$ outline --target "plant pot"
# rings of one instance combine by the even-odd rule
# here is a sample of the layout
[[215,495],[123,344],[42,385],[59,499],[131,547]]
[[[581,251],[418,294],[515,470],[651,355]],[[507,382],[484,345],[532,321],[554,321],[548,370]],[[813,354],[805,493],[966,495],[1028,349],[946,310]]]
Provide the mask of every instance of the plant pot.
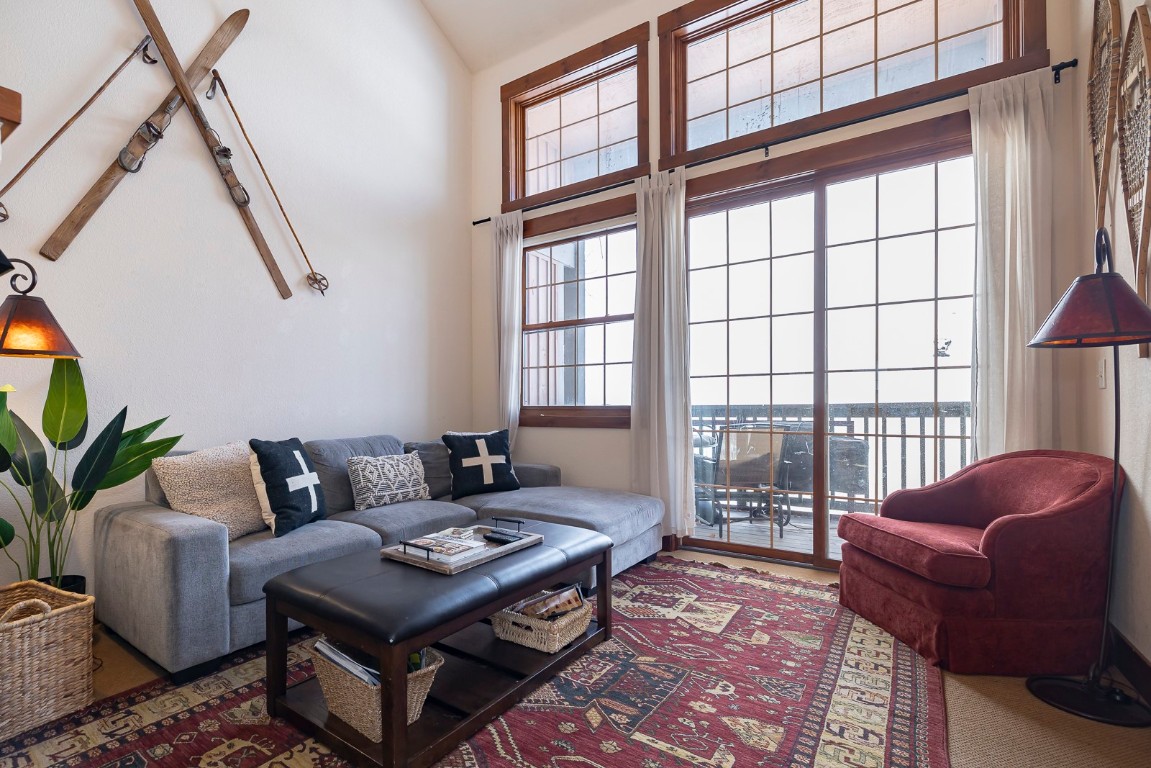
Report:
[[[76,594],[86,594],[86,577],[82,575],[72,574],[73,575],[65,574],[61,578],[58,588]],[[44,577],[36,580],[42,583],[55,586],[51,577]]]

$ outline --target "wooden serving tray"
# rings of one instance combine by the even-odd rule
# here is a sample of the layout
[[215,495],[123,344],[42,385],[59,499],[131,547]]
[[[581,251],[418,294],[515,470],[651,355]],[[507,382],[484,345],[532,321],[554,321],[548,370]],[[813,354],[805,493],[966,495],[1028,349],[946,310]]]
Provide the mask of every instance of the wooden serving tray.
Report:
[[406,551],[402,543],[383,547],[380,552],[382,557],[420,567],[440,573],[450,575],[461,572],[519,550],[541,543],[544,537],[540,534],[518,531],[524,538],[514,543],[502,545],[483,540],[483,535],[494,530],[491,526],[477,525],[466,528],[473,531],[473,537],[484,542],[485,546],[466,558],[450,563],[430,559],[421,551],[411,548]]

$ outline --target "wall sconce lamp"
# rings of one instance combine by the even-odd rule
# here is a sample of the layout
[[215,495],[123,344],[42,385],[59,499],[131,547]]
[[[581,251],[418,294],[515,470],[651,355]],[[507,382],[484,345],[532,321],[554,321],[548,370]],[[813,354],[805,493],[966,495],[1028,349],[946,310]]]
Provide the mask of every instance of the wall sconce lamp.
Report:
[[[8,296],[0,306],[0,356],[52,358],[77,358],[82,357],[58,323],[43,299],[28,295],[37,285],[37,273],[30,263],[21,259],[9,259],[0,250],[0,276],[13,272],[18,264],[27,269],[28,275],[18,272],[12,276],[10,284],[14,294]],[[28,282],[24,288],[18,287],[21,281]]]

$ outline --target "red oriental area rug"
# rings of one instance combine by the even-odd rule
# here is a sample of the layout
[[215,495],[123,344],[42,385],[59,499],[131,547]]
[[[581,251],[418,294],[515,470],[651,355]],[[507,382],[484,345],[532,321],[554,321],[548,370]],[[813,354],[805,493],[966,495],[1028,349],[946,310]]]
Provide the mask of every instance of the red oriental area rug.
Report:
[[[460,747],[440,764],[445,768],[513,768],[715,766],[948,768],[941,673],[890,635],[839,606],[835,588],[756,572],[665,558],[619,575],[614,581],[615,639],[598,647]],[[0,745],[0,768],[136,768],[146,766],[194,766],[201,768],[286,768],[348,765],[281,720],[269,720],[265,714],[262,652],[239,654],[225,670],[179,688],[160,682],[98,703],[74,715]],[[290,683],[312,674],[306,650],[298,643],[290,649]]]

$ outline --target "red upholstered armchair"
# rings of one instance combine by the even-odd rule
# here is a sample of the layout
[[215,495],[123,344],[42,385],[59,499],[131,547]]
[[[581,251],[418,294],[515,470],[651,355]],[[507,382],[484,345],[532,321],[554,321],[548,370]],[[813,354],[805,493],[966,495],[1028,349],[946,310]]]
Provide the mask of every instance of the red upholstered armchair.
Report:
[[1082,673],[1096,660],[1103,628],[1110,554],[1110,497],[1113,467],[1111,459],[1079,452],[1033,450],[1003,454],[976,462],[951,476],[924,488],[894,491],[882,503],[879,516],[855,513],[841,517],[837,532],[843,541],[840,602],[917,650],[931,662],[958,673],[1017,675]]

